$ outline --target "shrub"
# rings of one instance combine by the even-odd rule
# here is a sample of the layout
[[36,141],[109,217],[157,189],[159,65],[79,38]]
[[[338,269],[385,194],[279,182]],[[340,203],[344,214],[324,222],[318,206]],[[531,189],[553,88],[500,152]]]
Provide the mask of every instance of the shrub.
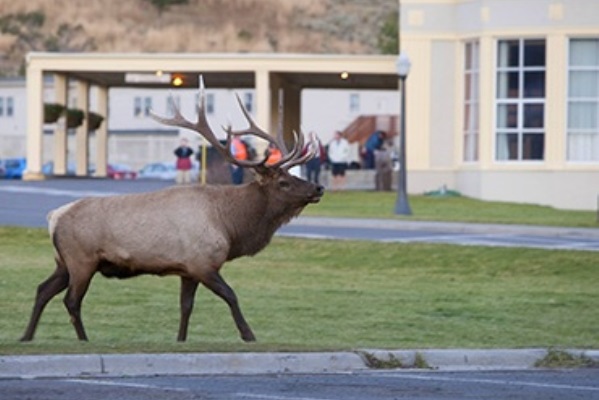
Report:
[[44,123],[55,123],[60,117],[63,113],[65,108],[63,105],[56,103],[44,103]]
[[98,129],[101,125],[104,119],[105,118],[101,115],[97,113],[93,112],[88,112],[87,116],[88,120],[88,130],[90,131],[94,131]]
[[78,109],[68,109],[66,110],[67,116],[67,128],[75,128],[79,127],[82,123],[84,118],[84,113],[82,110]]

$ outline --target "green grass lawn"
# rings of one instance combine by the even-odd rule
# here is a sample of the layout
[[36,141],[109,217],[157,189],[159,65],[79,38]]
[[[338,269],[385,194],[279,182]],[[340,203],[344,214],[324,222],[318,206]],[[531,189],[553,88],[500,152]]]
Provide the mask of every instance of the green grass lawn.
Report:
[[53,271],[52,249],[44,229],[0,228],[0,354],[125,352],[310,350],[372,348],[479,348],[564,347],[599,348],[599,295],[599,254],[590,252],[416,244],[386,244],[365,242],[309,240],[275,238],[270,246],[257,256],[238,260],[224,267],[223,275],[236,291],[242,308],[258,339],[256,344],[245,344],[240,340],[226,304],[205,289],[198,291],[187,344],[175,342],[178,326],[178,277],[142,277],[121,281],[96,277],[84,302],[82,311],[90,342],[78,343],[60,294],[47,306],[33,343],[18,342],[28,320],[37,285]]
[[525,224],[579,227],[599,227],[596,213],[592,211],[582,211],[560,210],[545,206],[498,202],[487,202],[464,197],[448,197],[410,196],[409,200],[413,212],[413,216],[403,217],[394,215],[394,206],[397,195],[393,192],[357,191],[345,191],[343,192],[327,192],[319,204],[309,206],[302,215],[340,217],[377,218],[405,218],[413,220],[454,221],[480,223]]

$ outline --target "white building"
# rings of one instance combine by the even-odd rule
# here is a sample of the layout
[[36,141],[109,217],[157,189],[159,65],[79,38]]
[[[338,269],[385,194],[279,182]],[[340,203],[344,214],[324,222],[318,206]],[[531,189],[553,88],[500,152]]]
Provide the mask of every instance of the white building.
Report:
[[[181,89],[173,90],[137,88],[113,88],[109,90],[108,147],[108,159],[110,163],[125,163],[138,170],[148,162],[173,161],[173,149],[178,145],[180,137],[187,137],[194,149],[201,145],[201,140],[197,134],[186,130],[167,127],[156,122],[149,115],[150,109],[159,115],[169,115],[171,111],[169,104],[172,95],[184,115],[191,119],[195,117],[198,91],[194,89]],[[378,91],[309,89],[302,93],[302,128],[303,133],[316,132],[324,144],[331,139],[334,131],[344,129],[359,115],[381,115],[396,114],[400,105],[397,91],[382,90]],[[24,78],[0,80],[0,159],[26,156],[26,84]],[[245,127],[246,123],[237,103],[236,94],[240,97],[247,109],[253,114],[255,106],[254,89],[206,89],[206,104],[208,119],[215,130],[224,140],[225,134],[221,127],[231,124],[235,128]],[[52,161],[52,135],[54,131],[52,124],[45,124],[44,129],[44,162]],[[52,79],[45,81],[44,102],[54,103],[55,92]],[[72,86],[69,95],[69,107],[77,107],[76,89]],[[90,164],[94,163],[93,157],[95,143],[93,134],[90,138]],[[70,134],[68,149],[76,148],[74,134]],[[74,163],[74,153],[68,153],[69,163]],[[90,110],[95,108],[94,97],[92,92]],[[354,157],[357,162],[357,149],[354,149]]]

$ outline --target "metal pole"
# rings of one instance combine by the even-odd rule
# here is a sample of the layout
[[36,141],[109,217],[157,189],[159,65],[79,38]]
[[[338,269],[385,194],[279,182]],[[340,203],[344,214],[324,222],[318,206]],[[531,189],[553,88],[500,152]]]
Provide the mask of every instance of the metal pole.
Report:
[[405,114],[406,106],[406,76],[400,76],[401,84],[401,110],[399,150],[399,167],[397,191],[397,197],[395,205],[395,214],[402,215],[412,215],[407,194],[407,173],[406,168],[407,164],[406,159],[406,112]]

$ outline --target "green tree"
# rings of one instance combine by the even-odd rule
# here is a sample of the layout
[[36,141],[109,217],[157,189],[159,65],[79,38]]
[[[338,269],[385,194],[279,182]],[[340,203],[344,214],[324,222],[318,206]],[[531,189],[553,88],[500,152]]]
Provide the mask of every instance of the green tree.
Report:
[[399,15],[397,11],[396,11],[389,14],[385,20],[383,25],[379,33],[378,38],[378,47],[382,54],[398,54],[399,50],[399,34],[398,17]]

